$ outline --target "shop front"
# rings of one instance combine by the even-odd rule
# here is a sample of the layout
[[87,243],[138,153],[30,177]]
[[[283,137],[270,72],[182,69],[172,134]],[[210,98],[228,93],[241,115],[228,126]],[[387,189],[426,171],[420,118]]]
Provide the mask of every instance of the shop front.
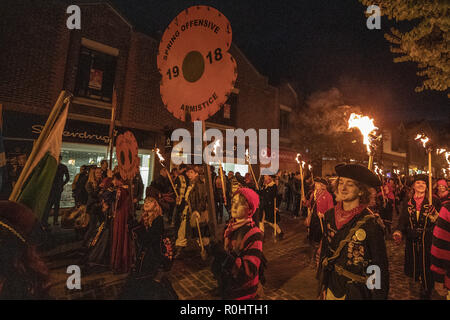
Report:
[[[72,183],[74,178],[79,172],[82,165],[99,165],[103,159],[109,160],[107,149],[109,141],[109,125],[68,119],[63,134],[63,141],[61,151],[62,161],[69,169],[70,181],[65,185],[61,200],[61,207],[74,207],[74,200],[72,196]],[[34,141],[38,138],[45,124],[46,116],[10,111],[5,111],[3,127],[5,149],[11,180],[17,175],[14,168],[23,166],[32,149]],[[156,133],[122,127],[116,127],[117,135],[129,130],[135,135],[139,147],[140,171],[145,189],[151,182],[153,177],[154,155],[152,150],[156,140]],[[118,164],[114,152],[112,167]]]

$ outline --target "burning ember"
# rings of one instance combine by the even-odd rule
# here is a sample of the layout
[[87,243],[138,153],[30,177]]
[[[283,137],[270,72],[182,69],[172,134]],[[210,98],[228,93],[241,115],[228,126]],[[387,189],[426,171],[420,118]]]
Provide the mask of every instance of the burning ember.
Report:
[[368,154],[371,152],[370,147],[373,140],[373,137],[371,137],[371,133],[373,136],[375,132],[375,130],[379,129],[374,125],[374,119],[370,119],[369,117],[360,115],[353,113],[352,113],[348,121],[348,129],[354,128],[358,128],[362,134],[363,136],[363,143],[366,145]]
[[414,139],[416,140],[420,140],[422,143],[424,148],[426,148],[426,144],[429,142],[429,138],[424,134],[417,134],[416,138]]

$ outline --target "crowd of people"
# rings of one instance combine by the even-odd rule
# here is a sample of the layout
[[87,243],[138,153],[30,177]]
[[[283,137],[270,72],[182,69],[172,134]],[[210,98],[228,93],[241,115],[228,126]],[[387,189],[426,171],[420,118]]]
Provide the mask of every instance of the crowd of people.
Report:
[[[450,236],[450,201],[447,179],[434,180],[432,204],[427,200],[428,179],[426,175],[380,177],[365,167],[356,164],[338,165],[334,176],[318,177],[306,176],[302,182],[300,172],[280,172],[276,175],[263,175],[260,180],[248,173],[243,176],[238,172],[218,174],[211,165],[212,190],[215,215],[210,211],[206,167],[202,165],[180,165],[169,172],[165,167],[145,190],[139,171],[131,181],[126,181],[121,177],[119,168],[110,171],[107,160],[103,160],[99,166],[82,166],[72,185],[76,209],[82,212],[82,223],[77,227],[83,242],[80,263],[84,271],[89,273],[110,270],[115,273],[129,275],[120,297],[124,299],[177,299],[176,294],[164,274],[170,270],[174,260],[197,257],[208,262],[218,283],[217,293],[224,299],[256,299],[263,296],[266,262],[262,244],[273,236],[281,242],[284,238],[282,212],[294,219],[303,218],[307,229],[306,239],[310,245],[310,263],[316,270],[320,285],[318,296],[326,300],[359,299],[387,299],[389,290],[389,272],[386,239],[393,239],[396,244],[405,241],[404,272],[412,279],[411,285],[420,285],[421,299],[430,299],[435,288],[442,297],[450,287],[449,272]],[[61,164],[57,172],[46,212],[39,224],[26,207],[6,201],[0,203],[0,238],[15,244],[8,249],[0,245],[5,257],[0,264],[0,297],[26,298],[45,293],[48,274],[45,265],[35,253],[38,242],[34,240],[37,224],[47,229],[50,209],[54,207],[54,224],[58,224],[58,196],[69,179],[67,171]],[[32,275],[32,286],[27,287],[26,278],[13,284],[12,269],[19,264]],[[381,274],[373,283],[374,289],[368,285],[369,266],[376,266]],[[20,212],[21,221],[11,216],[11,211]],[[70,213],[61,219],[70,219]]]

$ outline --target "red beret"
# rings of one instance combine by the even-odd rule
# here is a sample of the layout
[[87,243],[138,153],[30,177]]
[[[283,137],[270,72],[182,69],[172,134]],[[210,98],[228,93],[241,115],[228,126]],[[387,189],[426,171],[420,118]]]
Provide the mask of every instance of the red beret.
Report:
[[236,194],[240,194],[244,196],[248,204],[249,208],[249,216],[252,216],[255,212],[256,210],[259,206],[259,197],[257,193],[253,190],[249,188],[245,188],[241,187],[235,192],[235,196]]

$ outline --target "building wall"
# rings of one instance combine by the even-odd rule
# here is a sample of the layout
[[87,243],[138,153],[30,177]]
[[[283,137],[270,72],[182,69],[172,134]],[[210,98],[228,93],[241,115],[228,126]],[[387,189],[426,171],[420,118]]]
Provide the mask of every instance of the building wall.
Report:
[[68,33],[60,27],[66,24],[65,8],[60,2],[52,0],[42,1],[6,0],[2,2],[0,13],[0,35],[1,43],[0,66],[0,102],[4,104],[5,109],[9,109],[44,114],[48,113],[62,89],[65,70],[66,55],[68,46]]
[[[161,99],[159,85],[161,77],[158,71],[156,60],[159,42],[148,35],[135,31],[131,23],[107,3],[79,4],[81,11],[81,30],[68,30],[66,26],[67,15],[66,11],[68,4],[78,4],[54,0],[41,1],[7,0],[4,7],[9,9],[0,11],[2,48],[0,59],[0,103],[8,110],[47,115],[62,89],[75,92],[82,38],[88,39],[118,50],[115,78],[115,86],[118,96],[117,125],[154,132],[158,134],[157,143],[161,150],[164,142],[164,132],[183,127],[192,129],[192,124],[183,123],[175,118],[166,110]],[[239,92],[234,127],[245,129],[278,129],[280,122],[280,102],[291,107],[293,102],[292,92],[269,85],[268,79],[258,71],[238,48],[232,44],[230,51],[237,63],[238,73],[236,87]],[[97,123],[109,124],[110,110],[86,105],[77,100],[71,105],[69,118]],[[166,150],[166,159],[170,150]],[[286,147],[290,144],[280,143]]]

